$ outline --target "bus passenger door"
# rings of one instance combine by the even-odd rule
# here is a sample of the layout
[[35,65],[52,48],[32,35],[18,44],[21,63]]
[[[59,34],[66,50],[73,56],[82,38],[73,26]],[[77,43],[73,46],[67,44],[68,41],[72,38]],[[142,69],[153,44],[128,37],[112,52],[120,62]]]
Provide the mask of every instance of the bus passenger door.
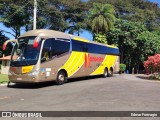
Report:
[[52,73],[51,75],[52,69],[51,59],[52,51],[52,40],[51,39],[47,39],[46,41],[45,39],[43,46],[41,54],[41,58],[40,71],[40,78],[39,79],[43,81],[46,81],[54,79],[53,78]]

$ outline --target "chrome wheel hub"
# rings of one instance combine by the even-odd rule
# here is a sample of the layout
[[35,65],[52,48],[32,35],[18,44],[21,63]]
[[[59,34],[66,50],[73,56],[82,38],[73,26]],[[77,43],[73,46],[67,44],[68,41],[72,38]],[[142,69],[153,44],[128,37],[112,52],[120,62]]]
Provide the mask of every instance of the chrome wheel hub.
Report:
[[64,81],[64,76],[63,75],[59,75],[58,79],[61,81]]

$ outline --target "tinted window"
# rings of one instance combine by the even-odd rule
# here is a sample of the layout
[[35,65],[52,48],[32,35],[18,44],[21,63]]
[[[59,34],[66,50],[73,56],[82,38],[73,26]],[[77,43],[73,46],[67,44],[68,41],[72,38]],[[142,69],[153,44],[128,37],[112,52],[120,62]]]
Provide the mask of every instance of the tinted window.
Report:
[[111,48],[107,46],[99,45],[91,43],[85,43],[88,45],[86,45],[88,49],[88,52],[91,53],[104,54],[114,54],[118,55],[119,54],[119,50],[116,48]]
[[42,62],[43,62],[50,59],[60,55],[69,51],[70,47],[70,42],[68,41],[62,40],[58,39],[60,40],[50,39],[46,39],[48,40],[45,40],[42,52],[41,59],[42,57]]
[[70,47],[70,42],[65,40],[52,40],[52,56],[59,55],[60,55],[69,51]]
[[52,40],[50,39],[46,40],[45,41],[43,47],[41,58],[42,63],[43,62],[49,60],[52,56]]
[[72,40],[72,50],[74,51],[85,52],[86,50],[86,46],[84,42],[76,41],[77,40]]
[[20,66],[35,65],[37,63],[39,56],[40,49],[41,45],[41,40],[39,43],[38,47],[36,48],[33,47],[33,44],[36,37],[35,36],[31,37],[33,36],[29,37],[25,37],[21,38],[18,39],[19,45],[16,44],[13,49],[11,61],[11,66]]
[[116,48],[111,48],[107,46],[100,45],[92,43],[83,42],[74,40],[72,40],[72,49],[73,51],[86,52],[90,53],[103,54],[114,54],[118,55],[119,54],[119,50]]

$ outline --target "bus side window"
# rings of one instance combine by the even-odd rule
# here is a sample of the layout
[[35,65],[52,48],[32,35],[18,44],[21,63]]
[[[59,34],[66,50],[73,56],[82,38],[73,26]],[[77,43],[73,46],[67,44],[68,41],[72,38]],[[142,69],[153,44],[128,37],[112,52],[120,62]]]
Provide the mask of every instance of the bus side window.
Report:
[[53,57],[58,56],[64,53],[69,52],[70,46],[70,42],[63,40],[53,40],[52,38],[52,46],[53,44],[52,49],[52,57],[55,58]]
[[72,47],[73,51],[86,52],[87,51],[86,46],[84,43],[79,41],[73,40],[72,43],[73,44]]
[[49,39],[45,41],[44,44],[41,57],[41,62],[43,62],[47,61],[51,58],[52,50],[52,41],[53,40]]

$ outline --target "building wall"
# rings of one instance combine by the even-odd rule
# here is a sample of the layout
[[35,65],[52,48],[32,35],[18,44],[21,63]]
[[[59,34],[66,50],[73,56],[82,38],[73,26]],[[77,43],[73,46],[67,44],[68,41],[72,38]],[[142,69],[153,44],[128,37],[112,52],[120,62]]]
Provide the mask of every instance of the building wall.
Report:
[[8,74],[10,61],[4,60],[2,61],[1,70],[1,74]]

